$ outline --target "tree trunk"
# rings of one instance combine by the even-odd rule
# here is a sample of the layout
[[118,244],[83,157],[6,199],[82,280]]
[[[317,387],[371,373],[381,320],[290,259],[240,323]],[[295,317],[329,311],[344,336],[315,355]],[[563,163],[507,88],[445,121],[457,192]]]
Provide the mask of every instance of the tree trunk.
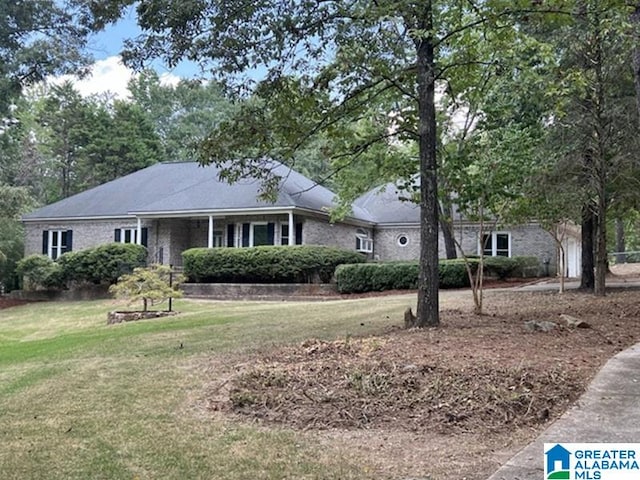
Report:
[[439,302],[438,293],[439,285],[438,262],[438,229],[439,225],[437,185],[436,138],[435,92],[435,69],[433,40],[431,36],[432,26],[432,4],[428,0],[424,5],[423,15],[419,24],[420,36],[415,39],[417,60],[418,114],[419,148],[421,192],[420,217],[421,244],[420,249],[420,268],[418,286],[418,295],[416,327],[439,326]]
[[449,201],[443,201],[439,203],[441,208],[439,222],[444,241],[446,259],[457,259],[457,253],[455,241],[453,237],[454,233],[453,228],[453,222],[452,207]]
[[616,264],[626,263],[626,254],[621,252],[625,252],[626,248],[626,241],[625,234],[624,221],[620,218],[616,218],[615,222],[616,244],[616,252],[620,252],[616,256]]
[[594,216],[591,204],[587,203],[583,207],[582,211],[581,236],[582,251],[581,258],[581,267],[582,271],[580,289],[593,291],[595,286],[594,265]]
[[602,185],[599,193],[598,206],[598,210],[595,217],[596,235],[595,241],[596,245],[595,256],[595,272],[594,293],[598,296],[604,296],[606,293],[605,287],[606,279],[606,275],[608,271],[608,258],[606,238],[607,233],[606,224],[606,198],[604,198],[604,186]]
[[635,30],[634,41],[633,43],[635,46],[632,51],[632,62],[634,79],[634,83],[636,94],[636,105],[640,119],[640,1],[636,1],[634,10],[630,16],[630,19],[632,26]]

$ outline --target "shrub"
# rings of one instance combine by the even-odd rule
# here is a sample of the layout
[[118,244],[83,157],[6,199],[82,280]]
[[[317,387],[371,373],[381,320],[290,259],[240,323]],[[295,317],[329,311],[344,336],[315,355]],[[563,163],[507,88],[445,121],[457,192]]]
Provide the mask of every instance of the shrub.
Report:
[[[373,263],[353,265],[341,265],[336,270],[336,278],[338,291],[342,293],[357,293],[398,289],[417,289],[419,270],[418,262],[390,262],[388,263]],[[536,274],[539,263],[537,257],[484,257],[484,274],[496,276],[503,279],[513,275],[522,275],[527,269],[531,270],[535,266]],[[471,286],[464,259],[454,259],[452,260],[439,260],[439,276],[440,288],[462,288]],[[472,257],[467,259],[474,275],[477,271],[480,259]]]
[[499,256],[493,257],[484,257],[483,261],[484,265],[484,272],[486,276],[495,277],[503,280],[511,276],[517,267],[517,262],[514,258]]
[[418,275],[418,262],[399,263],[382,263],[348,264],[338,266],[336,270],[336,279],[338,291],[342,293],[358,293],[372,291],[379,291],[397,289],[413,289],[417,288]]
[[512,272],[511,277],[517,277],[528,278],[540,276],[541,272],[541,265],[540,261],[537,257],[531,256],[519,256],[515,257],[511,257],[516,261],[516,266]]
[[[391,262],[387,263],[374,263],[350,265],[341,265],[336,270],[336,278],[338,291],[342,293],[359,293],[371,291],[379,291],[399,289],[416,289],[418,284],[419,266],[418,262]],[[465,265],[462,260],[440,260],[439,265],[439,279],[441,288],[458,288],[469,286],[469,280]]]
[[23,278],[23,286],[25,290],[34,290],[38,288],[59,288],[63,286],[62,270],[58,264],[45,255],[36,254],[24,258],[17,262],[16,273]]
[[86,282],[97,284],[103,283],[114,284],[121,275],[132,272],[137,267],[145,266],[147,252],[144,246],[133,244],[112,243],[75,252],[71,252],[64,254],[58,259],[65,281],[81,283]]
[[332,280],[336,266],[345,263],[358,263],[364,261],[364,257],[359,253],[335,248],[318,246],[262,246],[236,249],[228,248],[195,248],[183,252],[183,261],[185,273],[190,281],[205,283],[220,283],[224,282],[243,283],[303,283],[320,282],[327,283]]

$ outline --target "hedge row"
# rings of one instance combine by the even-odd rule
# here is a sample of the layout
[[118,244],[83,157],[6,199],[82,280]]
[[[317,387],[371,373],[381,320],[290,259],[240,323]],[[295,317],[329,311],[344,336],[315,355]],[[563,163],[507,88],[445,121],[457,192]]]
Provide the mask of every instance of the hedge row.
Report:
[[[348,265],[340,265],[336,271],[336,279],[338,291],[342,293],[359,293],[371,291],[377,291],[401,289],[417,289],[419,267],[418,262],[391,262],[389,263],[375,263]],[[538,276],[539,263],[537,257],[486,257],[484,261],[484,269],[485,275],[498,277],[503,279],[514,276]],[[439,280],[440,288],[461,288],[470,286],[469,278],[464,260],[460,259],[453,260],[440,260],[439,265]],[[476,273],[480,260],[472,257],[469,261],[474,274]]]
[[74,252],[69,252],[62,255],[55,261],[44,255],[32,255],[21,260],[17,266],[17,273],[23,277],[24,287],[29,290],[40,287],[47,288],[62,288],[71,286],[75,284],[89,283],[98,284],[102,283],[113,284],[123,274],[132,272],[135,267],[145,266],[146,262],[147,251],[145,247],[133,244],[112,243]]
[[205,248],[195,248],[183,252],[184,272],[190,282],[209,283],[327,283],[332,280],[336,267],[341,264],[357,264],[365,261],[364,257],[356,252],[321,246],[261,246],[257,247],[236,249],[226,248],[209,249]]

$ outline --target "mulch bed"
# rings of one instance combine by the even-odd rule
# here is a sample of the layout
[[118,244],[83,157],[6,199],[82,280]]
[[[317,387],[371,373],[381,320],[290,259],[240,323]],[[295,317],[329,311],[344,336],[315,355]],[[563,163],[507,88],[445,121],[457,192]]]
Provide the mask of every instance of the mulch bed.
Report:
[[28,301],[20,300],[11,298],[4,296],[0,296],[0,309],[4,309],[22,305],[29,303]]
[[[267,424],[279,424],[298,429],[395,429],[449,433],[480,432],[500,434],[518,427],[540,428],[549,420],[557,417],[580,396],[601,365],[615,353],[635,343],[640,336],[640,308],[637,291],[613,292],[605,299],[575,292],[563,294],[510,292],[487,292],[487,315],[479,317],[467,312],[452,310],[443,312],[442,327],[429,330],[406,330],[391,326],[384,335],[328,342],[313,340],[267,352],[238,364],[223,389],[210,393],[209,404],[211,409]],[[552,332],[529,332],[523,325],[528,320],[554,321],[560,325]],[[592,328],[574,329],[562,326],[558,316],[567,313],[589,322]]]

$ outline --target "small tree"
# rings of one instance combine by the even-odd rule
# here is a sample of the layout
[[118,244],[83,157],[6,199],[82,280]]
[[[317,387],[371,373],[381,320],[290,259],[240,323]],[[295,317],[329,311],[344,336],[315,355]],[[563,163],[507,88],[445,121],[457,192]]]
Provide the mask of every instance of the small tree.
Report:
[[169,298],[179,298],[183,295],[182,291],[178,288],[180,283],[184,280],[182,275],[176,275],[171,282],[172,275],[170,267],[162,265],[153,265],[145,268],[141,267],[135,268],[131,274],[126,274],[120,277],[117,284],[112,285],[109,289],[110,293],[114,294],[118,298],[124,298],[129,300],[129,305],[141,300],[143,303],[143,311],[147,311],[148,307],[161,303]]

